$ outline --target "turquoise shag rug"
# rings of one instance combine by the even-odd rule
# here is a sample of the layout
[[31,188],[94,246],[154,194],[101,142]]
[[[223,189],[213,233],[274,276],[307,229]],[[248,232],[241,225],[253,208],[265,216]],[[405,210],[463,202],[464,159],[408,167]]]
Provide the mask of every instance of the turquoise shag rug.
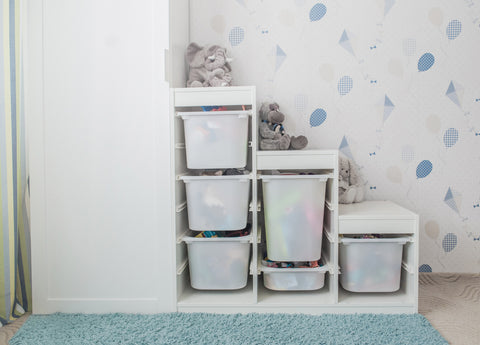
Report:
[[349,315],[327,314],[317,316],[300,314],[231,314],[227,315],[200,313],[166,313],[153,315],[113,314],[59,314],[30,316],[26,322],[10,341],[10,345],[33,345],[46,344],[50,345],[129,344],[220,344],[225,345],[248,344],[309,344],[335,345],[364,344],[417,344],[440,345],[449,343],[434,329],[426,318],[419,314],[409,315],[392,315],[358,314]]

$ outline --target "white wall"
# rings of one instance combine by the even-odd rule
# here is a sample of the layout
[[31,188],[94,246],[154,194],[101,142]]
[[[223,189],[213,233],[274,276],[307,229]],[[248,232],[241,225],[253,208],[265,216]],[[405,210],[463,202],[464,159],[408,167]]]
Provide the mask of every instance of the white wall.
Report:
[[146,312],[173,311],[173,286],[166,277],[172,277],[174,268],[171,245],[170,206],[168,86],[164,79],[164,49],[168,47],[168,2],[149,0],[126,1],[104,0],[28,0],[27,7],[26,103],[28,123],[31,193],[33,287],[33,309],[34,313],[69,312]]
[[[292,134],[305,134],[309,139],[309,148],[326,149],[335,148],[353,156],[367,179],[367,199],[390,199],[420,214],[420,271],[478,272],[480,261],[480,156],[478,148],[480,143],[480,75],[478,65],[480,58],[480,3],[470,0],[429,0],[425,1],[359,0],[330,1],[326,0],[241,0],[233,1],[211,0],[191,0],[191,40],[201,44],[220,44],[225,46],[233,58],[232,66],[235,85],[256,85],[258,102],[276,100],[287,117],[285,129]],[[425,53],[433,54],[435,60],[433,66],[424,71],[426,65],[417,65]],[[430,161],[434,169],[427,175],[421,174],[422,161]],[[348,78],[353,82],[351,90],[341,87]],[[452,94],[448,93],[451,81],[456,89]]]

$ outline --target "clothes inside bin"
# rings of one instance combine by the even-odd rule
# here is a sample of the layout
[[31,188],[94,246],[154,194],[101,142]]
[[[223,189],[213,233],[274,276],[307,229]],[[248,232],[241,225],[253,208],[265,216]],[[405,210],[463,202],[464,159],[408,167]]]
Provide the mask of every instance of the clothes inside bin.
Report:
[[324,266],[321,262],[321,260],[313,261],[293,261],[289,262],[277,261],[272,261],[266,257],[262,260],[262,264],[267,267],[276,268],[314,268]]
[[233,237],[237,237],[248,236],[250,233],[250,227],[241,230],[229,231],[202,231],[194,237],[199,238],[220,238],[227,237],[225,238]]

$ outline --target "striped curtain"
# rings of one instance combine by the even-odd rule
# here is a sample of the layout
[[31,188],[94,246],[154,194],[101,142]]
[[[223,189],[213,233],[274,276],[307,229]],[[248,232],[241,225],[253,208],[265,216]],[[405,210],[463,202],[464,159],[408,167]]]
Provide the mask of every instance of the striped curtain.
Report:
[[20,32],[20,0],[0,0],[0,230],[0,321],[4,324],[13,320],[30,307],[31,299],[30,252],[29,244],[28,199],[25,152],[25,131],[23,101],[21,49]]

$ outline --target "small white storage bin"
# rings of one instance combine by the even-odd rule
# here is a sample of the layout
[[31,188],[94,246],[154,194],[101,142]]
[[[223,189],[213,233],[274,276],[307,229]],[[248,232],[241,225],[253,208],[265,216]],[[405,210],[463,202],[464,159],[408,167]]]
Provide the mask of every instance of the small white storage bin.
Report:
[[196,289],[205,290],[227,290],[240,289],[246,286],[248,277],[248,273],[250,246],[251,235],[239,237],[207,238],[201,238],[186,236],[182,239],[187,243],[191,286]]
[[320,289],[324,287],[325,278],[325,274],[328,270],[328,266],[324,266],[312,268],[276,268],[268,267],[262,264],[260,269],[263,273],[263,282],[265,287],[272,290],[281,291],[307,291]]
[[263,191],[267,253],[270,260],[277,261],[315,261],[320,259],[321,254],[324,210],[325,192],[327,176],[323,175],[261,175]]
[[187,168],[192,169],[209,169],[232,168],[241,168],[246,166],[246,162],[248,141],[248,121],[249,111],[211,111],[207,112],[179,112],[178,115],[184,120],[185,142],[186,148]]
[[410,240],[407,236],[397,238],[375,238],[371,239],[351,238],[342,238],[339,250],[340,278],[340,283],[345,290],[356,292],[392,292],[397,291],[400,287],[400,283],[402,259],[403,245]]
[[186,191],[189,228],[196,231],[207,230],[239,230],[245,228],[247,223],[250,183],[250,175],[229,175],[227,176],[180,176],[186,186]]

